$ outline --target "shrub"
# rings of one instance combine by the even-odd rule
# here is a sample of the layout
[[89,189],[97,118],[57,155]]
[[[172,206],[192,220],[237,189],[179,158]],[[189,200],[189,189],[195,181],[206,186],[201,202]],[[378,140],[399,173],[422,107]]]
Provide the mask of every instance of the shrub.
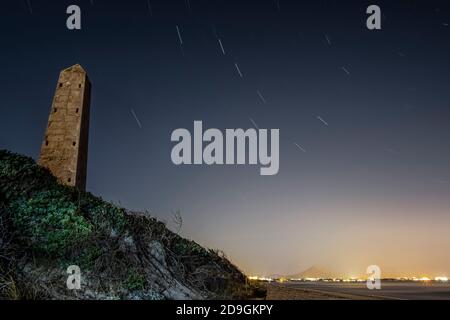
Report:
[[34,194],[31,198],[27,199],[21,198],[15,201],[10,205],[13,223],[21,232],[21,237],[28,240],[35,249],[40,250],[50,255],[62,255],[71,247],[83,241],[88,237],[92,230],[92,225],[82,216],[77,213],[77,208],[62,192],[52,190]]
[[131,270],[126,280],[125,284],[126,288],[130,290],[131,291],[138,290],[142,290],[146,287],[147,281],[145,275],[138,273],[139,272],[135,270]]

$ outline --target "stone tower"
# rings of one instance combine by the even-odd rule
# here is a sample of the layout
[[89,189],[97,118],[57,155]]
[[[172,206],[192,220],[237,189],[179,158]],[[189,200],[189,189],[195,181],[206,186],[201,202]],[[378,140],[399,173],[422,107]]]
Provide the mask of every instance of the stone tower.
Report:
[[45,137],[42,144],[39,161],[40,165],[49,169],[52,173],[60,182],[70,186],[75,186],[80,190],[85,191],[86,185],[89,123],[91,86],[85,70],[78,64],[64,70],[60,73],[48,121]]

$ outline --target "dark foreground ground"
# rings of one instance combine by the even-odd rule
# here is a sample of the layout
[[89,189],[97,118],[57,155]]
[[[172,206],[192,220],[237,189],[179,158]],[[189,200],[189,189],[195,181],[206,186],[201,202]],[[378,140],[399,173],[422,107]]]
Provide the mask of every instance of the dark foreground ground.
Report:
[[341,283],[319,282],[297,282],[275,283],[268,285],[268,290],[267,299],[291,299],[295,300],[316,299],[384,299],[407,300],[450,300],[450,283],[437,283],[431,282],[427,283],[419,282],[381,282],[381,290],[368,290],[365,283]]

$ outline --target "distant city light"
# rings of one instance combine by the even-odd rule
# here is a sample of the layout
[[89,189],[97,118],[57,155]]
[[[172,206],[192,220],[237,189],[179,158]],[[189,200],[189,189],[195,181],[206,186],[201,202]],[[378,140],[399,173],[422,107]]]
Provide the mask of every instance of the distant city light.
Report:
[[448,281],[448,277],[442,276],[438,276],[440,277],[435,277],[434,280],[437,281],[446,282]]
[[317,281],[321,279],[317,278],[308,277],[303,280],[308,281]]
[[266,281],[270,282],[274,280],[273,279],[265,277],[253,276],[249,276],[248,279],[251,280]]
[[413,277],[412,280],[415,281],[422,281],[427,282],[431,280],[429,277],[423,277],[419,278]]
[[[288,278],[282,277],[276,278],[272,278],[261,276],[256,276],[248,276],[248,279],[254,281],[265,281],[269,282],[276,281],[281,283],[290,281],[305,282],[336,282],[357,283],[361,283],[366,281],[368,279],[358,277],[336,278],[317,278],[313,277],[297,278]],[[415,281],[420,282],[418,281],[427,282],[433,281],[440,282],[448,282],[449,278],[445,276],[439,276],[432,278],[426,276],[418,277],[412,276],[414,277],[398,277],[391,279],[386,280],[407,281]]]

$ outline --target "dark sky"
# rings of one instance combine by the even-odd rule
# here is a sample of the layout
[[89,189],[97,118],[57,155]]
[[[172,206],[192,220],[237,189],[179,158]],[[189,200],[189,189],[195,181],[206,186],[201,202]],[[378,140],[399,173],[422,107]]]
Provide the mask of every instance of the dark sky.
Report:
[[[1,1],[0,37],[1,98],[0,147],[38,158],[59,70],[79,62],[88,72],[92,85],[91,116],[87,189],[105,199],[135,210],[146,210],[172,225],[172,211],[180,209],[184,222],[182,234],[206,246],[221,249],[246,272],[262,274],[298,272],[312,265],[319,265],[344,274],[364,274],[368,265],[377,263],[385,274],[407,274],[450,275],[450,147],[450,7],[447,1],[274,1],[150,0],[151,12],[146,0],[123,1],[11,1]],[[205,128],[253,128],[250,118],[261,128],[280,128],[280,172],[274,176],[259,176],[259,166],[175,166],[170,159],[172,131],[177,128],[193,129],[193,120],[202,120]],[[66,7],[71,4],[80,5],[82,12],[82,31],[69,31],[66,27]],[[366,28],[366,7],[378,3],[383,13],[382,30],[371,31]],[[135,112],[142,126],[138,125],[130,110]],[[240,67],[243,77],[238,74],[235,63]],[[181,48],[177,25],[183,42]]]

